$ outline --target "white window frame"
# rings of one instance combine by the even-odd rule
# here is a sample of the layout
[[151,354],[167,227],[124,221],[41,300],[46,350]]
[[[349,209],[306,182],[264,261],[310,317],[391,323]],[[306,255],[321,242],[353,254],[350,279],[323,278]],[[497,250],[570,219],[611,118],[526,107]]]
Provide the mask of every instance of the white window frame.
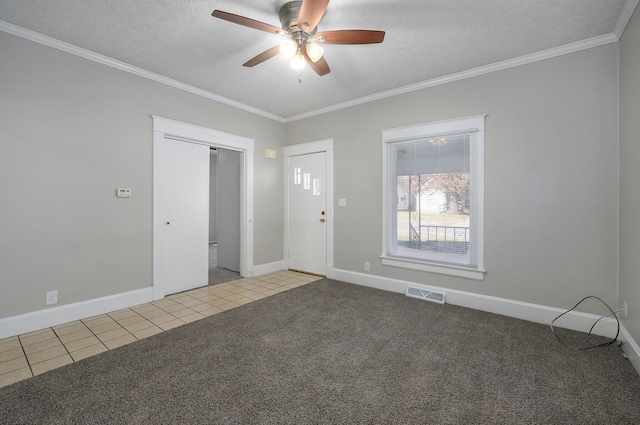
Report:
[[[383,265],[447,275],[477,280],[483,280],[486,272],[484,268],[484,152],[485,114],[435,122],[406,127],[382,130],[382,175],[383,179],[382,208],[382,250],[381,261]],[[471,130],[476,132],[475,142],[476,154],[471,160],[471,178],[475,189],[474,193],[475,201],[471,218],[472,222],[473,236],[471,243],[475,252],[477,266],[452,265],[430,260],[392,255],[388,252],[390,239],[394,235],[392,219],[395,207],[390,200],[393,192],[391,173],[392,147],[393,143],[418,139],[424,139],[449,133],[458,133]]]

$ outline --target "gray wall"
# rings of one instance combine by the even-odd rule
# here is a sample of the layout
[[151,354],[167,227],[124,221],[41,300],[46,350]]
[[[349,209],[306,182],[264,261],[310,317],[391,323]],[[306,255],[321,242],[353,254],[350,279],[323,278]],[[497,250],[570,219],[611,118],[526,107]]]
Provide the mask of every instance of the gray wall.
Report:
[[217,255],[217,267],[236,271],[240,270],[241,251],[240,247],[241,231],[240,221],[241,205],[241,181],[243,153],[226,149],[218,149],[218,159],[217,170],[219,183],[217,192],[218,204]]
[[[0,318],[45,309],[45,291],[59,289],[59,306],[152,286],[152,114],[255,139],[255,206],[270,204],[270,208],[254,208],[254,263],[258,265],[282,260],[283,234],[283,192],[281,163],[267,160],[260,154],[267,147],[281,151],[284,132],[284,124],[14,36],[0,32],[0,130],[0,201],[1,205],[0,238]],[[119,187],[132,188],[133,198],[117,199],[114,191]]]
[[[390,98],[286,124],[280,123],[0,32],[0,129],[0,235],[0,318],[43,309],[46,290],[59,289],[61,305],[151,286],[151,253],[152,114],[256,139],[255,170],[254,263],[258,265],[282,260],[283,234],[282,162],[263,158],[263,148],[276,149],[280,157],[283,139],[287,145],[328,138],[335,138],[335,198],[348,198],[347,207],[336,207],[334,267],[361,273],[364,260],[370,262],[372,274],[564,308],[586,295],[598,295],[614,306],[618,301],[618,257],[620,261],[620,299],[630,303],[630,317],[625,323],[635,339],[640,341],[640,315],[636,305],[640,286],[640,227],[636,216],[640,210],[638,120],[640,100],[639,65],[639,19],[637,10],[623,37],[621,47],[609,45]],[[487,113],[486,156],[485,281],[479,282],[382,266],[379,261],[381,232],[381,129]],[[132,199],[115,198],[116,187],[131,187]],[[618,146],[618,106],[620,110],[621,142]],[[620,56],[620,96],[618,100],[618,52]]]
[[[585,295],[597,295],[612,305],[617,304],[618,242],[618,124],[617,45],[613,44],[389,98],[286,124],[286,145],[334,137],[334,205],[339,198],[347,198],[347,207],[335,207],[335,268],[362,273],[364,261],[371,262],[371,274],[562,308],[569,308]],[[390,267],[381,265],[381,130],[486,113],[485,254],[486,277],[482,282]]]
[[625,327],[636,342],[640,341],[640,135],[640,9],[637,8],[621,39],[620,66],[620,148],[621,155],[620,169],[620,301],[628,301],[628,318],[624,321]]

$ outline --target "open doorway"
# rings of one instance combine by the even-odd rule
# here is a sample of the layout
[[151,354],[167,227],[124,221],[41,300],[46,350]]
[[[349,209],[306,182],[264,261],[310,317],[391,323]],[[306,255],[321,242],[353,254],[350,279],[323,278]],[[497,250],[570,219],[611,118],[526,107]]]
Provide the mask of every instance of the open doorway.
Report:
[[215,147],[210,147],[209,215],[209,259],[208,284],[213,285],[234,280],[240,279],[240,240],[241,236],[240,227],[241,194],[242,152]]

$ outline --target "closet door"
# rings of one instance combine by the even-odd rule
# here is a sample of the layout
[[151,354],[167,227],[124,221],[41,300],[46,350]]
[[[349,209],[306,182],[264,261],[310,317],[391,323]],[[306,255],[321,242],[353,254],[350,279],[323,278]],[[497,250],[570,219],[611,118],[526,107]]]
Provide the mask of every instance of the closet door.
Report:
[[154,191],[155,196],[159,196],[154,219],[154,237],[159,239],[153,246],[160,251],[154,254],[154,271],[164,287],[164,295],[183,291],[208,284],[209,187],[210,152],[208,146],[164,138],[154,145],[156,161],[154,169],[156,187]]

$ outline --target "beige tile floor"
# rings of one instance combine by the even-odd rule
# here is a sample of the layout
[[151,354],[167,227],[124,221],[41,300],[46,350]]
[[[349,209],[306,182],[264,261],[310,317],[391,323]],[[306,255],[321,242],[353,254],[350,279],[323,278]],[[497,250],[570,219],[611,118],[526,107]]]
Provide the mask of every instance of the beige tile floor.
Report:
[[171,295],[161,300],[124,309],[0,340],[0,387],[8,385],[88,357],[215,314],[321,279],[320,277],[289,271],[280,271],[275,273],[208,286]]

